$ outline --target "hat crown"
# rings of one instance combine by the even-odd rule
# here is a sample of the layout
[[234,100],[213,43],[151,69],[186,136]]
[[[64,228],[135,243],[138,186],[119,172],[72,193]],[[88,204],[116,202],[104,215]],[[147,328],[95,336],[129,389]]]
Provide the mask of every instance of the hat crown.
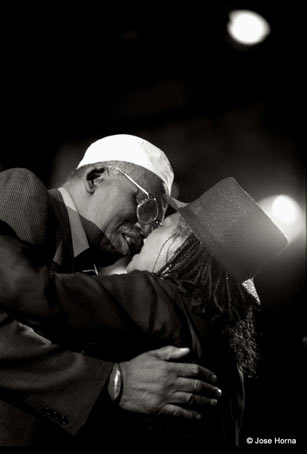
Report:
[[266,264],[283,250],[287,244],[287,240],[285,236],[245,190],[238,184],[234,178],[230,177],[222,180],[216,184],[194,201],[185,205],[178,210],[187,223],[194,234],[207,248],[211,254],[226,270],[229,274],[239,282],[243,282],[254,277]]
[[142,167],[150,171],[159,177],[165,184],[170,195],[174,176],[173,170],[167,157],[163,151],[148,141],[136,136],[125,134],[118,134],[105,137],[94,142],[89,146],[85,153],[83,158],[78,165],[78,168],[84,165],[91,164],[99,162],[114,161],[128,162]]

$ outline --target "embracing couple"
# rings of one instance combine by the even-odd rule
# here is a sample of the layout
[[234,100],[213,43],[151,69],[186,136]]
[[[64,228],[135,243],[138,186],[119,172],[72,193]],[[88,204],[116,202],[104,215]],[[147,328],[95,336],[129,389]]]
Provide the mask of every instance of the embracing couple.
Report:
[[[244,374],[252,374],[255,368],[256,350],[253,313],[258,310],[259,300],[252,278],[286,246],[286,238],[233,178],[223,179],[191,203],[183,203],[171,197],[173,172],[165,153],[146,140],[130,135],[114,135],[96,141],[86,151],[82,160],[61,188],[48,190],[34,174],[25,169],[9,169],[0,174],[0,311],[0,446],[90,446],[99,443],[103,446],[126,447],[166,446],[177,447],[237,445],[244,406]],[[130,259],[126,274],[104,275],[99,271],[124,256]]]

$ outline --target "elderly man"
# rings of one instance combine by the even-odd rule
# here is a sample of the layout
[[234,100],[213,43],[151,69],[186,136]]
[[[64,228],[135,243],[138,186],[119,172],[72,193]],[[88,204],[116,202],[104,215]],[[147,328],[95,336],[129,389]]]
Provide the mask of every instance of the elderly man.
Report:
[[[97,266],[105,266],[115,262],[119,257],[132,255],[141,248],[143,238],[156,226],[163,222],[166,207],[163,196],[170,193],[173,175],[169,162],[163,152],[145,140],[130,135],[116,135],[99,140],[89,147],[79,165],[61,189],[48,191],[35,175],[24,169],[11,169],[0,174],[0,218],[2,228],[30,244],[40,265],[47,265],[52,270],[64,273],[74,271],[97,273]],[[107,393],[115,400],[114,390],[119,379],[118,371],[113,364],[95,358],[88,352],[72,352],[52,343],[26,326],[19,323],[4,313],[0,313],[0,446],[28,446],[44,444],[50,441],[61,443],[72,435],[76,435],[85,424],[94,407],[103,404]],[[186,356],[187,350],[171,347],[150,352],[122,364],[123,375],[127,381],[123,383],[126,407],[140,413],[172,414],[189,418],[197,417],[197,411],[187,407],[188,390],[197,389],[202,396],[207,392],[210,396],[214,387],[204,382],[214,381],[215,377],[206,368],[198,367],[196,376],[194,365],[171,362]],[[14,267],[8,271],[14,286]],[[173,399],[174,392],[181,398],[174,404]],[[178,375],[186,380],[178,380]]]

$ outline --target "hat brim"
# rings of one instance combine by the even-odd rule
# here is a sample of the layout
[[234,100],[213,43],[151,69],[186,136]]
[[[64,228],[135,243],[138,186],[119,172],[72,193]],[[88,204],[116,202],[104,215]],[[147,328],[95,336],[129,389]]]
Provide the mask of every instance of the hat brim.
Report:
[[182,208],[186,206],[187,204],[187,203],[179,201],[180,200],[173,198],[175,197],[167,196],[166,197],[167,203],[176,211],[177,211]]

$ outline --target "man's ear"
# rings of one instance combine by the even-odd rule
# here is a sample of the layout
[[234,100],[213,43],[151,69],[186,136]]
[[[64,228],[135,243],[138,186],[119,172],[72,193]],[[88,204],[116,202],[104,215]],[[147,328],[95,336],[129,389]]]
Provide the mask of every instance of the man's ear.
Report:
[[97,188],[105,178],[106,167],[101,166],[94,167],[90,169],[85,173],[84,178],[84,182],[86,190],[88,193],[93,194]]

